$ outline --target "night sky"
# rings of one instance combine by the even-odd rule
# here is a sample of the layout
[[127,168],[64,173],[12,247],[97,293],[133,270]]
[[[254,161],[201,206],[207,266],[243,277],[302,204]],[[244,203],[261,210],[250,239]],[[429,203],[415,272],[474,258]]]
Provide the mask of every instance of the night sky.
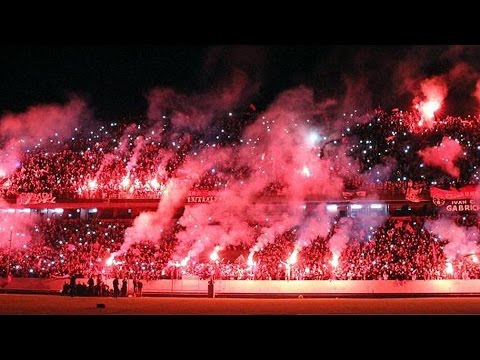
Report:
[[[473,74],[477,71],[478,49],[463,51],[461,55],[449,55],[449,46],[325,46],[307,45],[285,46],[197,45],[85,44],[59,45],[25,44],[17,45],[9,44],[2,46],[0,53],[0,114],[10,111],[19,112],[25,110],[28,106],[41,103],[65,102],[71,93],[83,96],[94,110],[97,117],[106,120],[126,114],[145,114],[147,108],[146,93],[155,86],[170,87],[187,94],[200,93],[229,76],[234,69],[240,69],[259,85],[258,90],[248,100],[262,110],[283,90],[303,84],[314,88],[316,96],[320,99],[327,97],[341,98],[347,96],[347,83],[356,83],[357,94],[362,94],[361,100],[356,93],[348,93],[354,100],[354,106],[408,107],[411,103],[412,95],[398,90],[396,79],[399,61],[410,62],[418,75],[427,76],[442,74],[452,68],[455,62],[464,61],[471,67]],[[459,113],[470,111],[472,105],[467,101],[476,83],[472,77],[470,82],[466,81],[450,90],[452,110]]]

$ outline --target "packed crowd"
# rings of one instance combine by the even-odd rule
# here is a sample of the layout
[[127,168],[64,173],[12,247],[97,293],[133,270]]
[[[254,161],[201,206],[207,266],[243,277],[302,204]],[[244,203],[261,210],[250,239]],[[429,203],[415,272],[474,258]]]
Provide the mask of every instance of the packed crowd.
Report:
[[[160,199],[167,180],[175,176],[185,176],[185,174],[176,174],[176,170],[187,158],[193,145],[198,149],[210,146],[208,135],[203,136],[187,133],[176,136],[174,141],[153,131],[145,133],[149,126],[146,118],[138,117],[133,124],[129,118],[120,123],[112,123],[108,126],[101,126],[93,130],[89,128],[75,128],[74,136],[63,142],[56,139],[42,139],[32,148],[27,149],[23,152],[16,171],[8,177],[0,172],[0,198],[13,199],[22,193],[50,193],[57,199],[106,199],[125,198]],[[215,137],[215,146],[221,146],[232,143],[239,138],[242,127],[249,121],[251,114],[246,114],[236,121],[225,119],[217,123],[219,135]],[[226,181],[217,174],[207,172],[192,185],[194,190],[212,190],[225,185]]]
[[[344,134],[348,141],[348,151],[351,156],[359,161],[362,173],[371,171],[379,166],[386,165],[392,166],[392,171],[386,173],[389,178],[385,178],[375,172],[366,186],[371,186],[377,183],[379,187],[393,188],[392,182],[403,182],[411,180],[422,186],[428,187],[431,183],[448,186],[461,186],[469,184],[478,184],[479,180],[477,170],[480,165],[479,149],[480,145],[479,137],[480,133],[479,127],[480,121],[478,117],[470,117],[464,118],[448,116],[436,120],[431,128],[418,126],[418,113],[405,111],[396,111],[389,113],[378,109],[368,122],[349,127],[348,126]],[[438,146],[444,136],[449,138],[458,141],[464,151],[463,156],[458,159],[456,163],[460,170],[459,178],[453,178],[437,168],[425,166],[417,151],[433,146]]]
[[[37,224],[33,230],[34,236],[32,241],[18,249],[14,248],[10,250],[6,248],[0,249],[0,261],[2,272],[5,273],[10,256],[10,271],[13,276],[20,277],[65,277],[74,274],[78,277],[88,277],[99,274],[111,275],[111,268],[105,266],[105,261],[122,245],[125,229],[133,224],[131,220],[65,220],[44,219]],[[123,264],[117,275],[121,277],[137,275],[142,278],[159,278],[162,269],[168,261],[173,244],[175,229],[170,234],[166,234],[159,244],[143,243],[134,244],[125,254],[117,260]]]
[[[291,260],[291,256],[298,243],[297,228],[291,229],[276,237],[274,241],[260,249],[249,260],[250,250],[253,239],[238,246],[228,246],[220,251],[218,259],[214,261],[209,258],[210,249],[185,263],[172,260],[177,244],[176,234],[182,229],[178,223],[156,243],[145,242],[133,244],[125,253],[115,257],[113,264],[106,263],[112,254],[122,246],[125,229],[132,224],[130,220],[72,220],[46,219],[35,225],[33,241],[18,249],[0,248],[0,275],[5,276],[9,263],[11,274],[16,277],[69,277],[73,275],[80,278],[115,277],[122,279],[142,279],[147,280],[193,277],[203,279],[213,277],[217,279],[298,280],[308,279],[378,280],[480,279],[480,266],[476,253],[459,255],[453,259],[447,259],[443,251],[449,239],[441,239],[424,228],[427,217],[391,217],[381,224],[375,218],[349,219],[352,223],[348,238],[336,260],[333,255],[329,241],[337,233],[340,222],[336,222],[326,237],[318,237],[298,250],[296,261]],[[455,221],[466,229],[478,230],[478,217],[474,215],[456,215]]]
[[[15,199],[20,193],[50,193],[57,199],[70,199],[161,198],[167,180],[172,177],[189,176],[178,172],[179,166],[204,148],[218,149],[240,143],[242,130],[255,119],[258,113],[247,113],[232,120],[232,116],[226,116],[213,124],[207,133],[184,132],[169,136],[161,136],[160,131],[150,131],[144,118],[128,119],[120,123],[113,123],[91,130],[87,128],[75,128],[74,135],[69,140],[44,139],[32,148],[24,149],[16,171],[8,176],[0,174],[0,198]],[[321,150],[321,156],[330,156],[341,151],[359,163],[360,172],[334,171],[344,175],[344,186],[346,190],[364,190],[377,193],[404,195],[409,183],[424,188],[421,195],[425,197],[431,184],[459,186],[479,181],[477,170],[480,165],[480,129],[478,117],[445,117],[436,121],[433,128],[418,128],[418,114],[410,112],[376,110],[361,122],[354,117],[347,117],[343,120],[344,128],[336,139],[325,141]],[[444,136],[458,140],[465,154],[457,162],[460,172],[459,178],[453,178],[437,168],[424,165],[418,151],[426,147],[438,145]],[[232,175],[238,179],[239,174],[249,170],[236,168],[215,172],[207,171],[193,184],[193,190],[212,190],[225,188]],[[263,191],[267,194],[280,194],[283,185],[274,181]],[[166,121],[163,131],[168,131],[168,121]],[[341,162],[332,166],[346,166]]]

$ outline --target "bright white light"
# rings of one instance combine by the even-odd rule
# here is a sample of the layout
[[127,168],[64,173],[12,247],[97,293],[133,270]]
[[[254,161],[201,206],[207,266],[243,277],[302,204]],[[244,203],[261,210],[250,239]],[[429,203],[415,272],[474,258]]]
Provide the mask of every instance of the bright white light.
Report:
[[336,268],[338,266],[339,262],[338,263],[339,255],[334,253],[332,257],[331,263],[332,267]]
[[363,207],[362,205],[358,204],[353,204],[352,206],[351,204],[351,209],[362,209]]
[[60,214],[64,212],[64,209],[60,208],[56,208],[52,210],[54,211],[52,212]]
[[434,113],[439,109],[441,105],[439,101],[433,100],[422,103],[420,106],[420,112],[421,110],[423,116],[427,119],[431,119],[434,117]]
[[336,212],[338,208],[339,207],[335,204],[328,204],[326,207],[327,211],[332,212]]
[[130,181],[129,177],[125,177],[122,181],[121,184],[123,187],[127,187],[130,183]]
[[372,204],[371,203],[370,208],[375,209],[380,209],[384,206],[381,204]]
[[446,270],[445,270],[447,274],[453,274],[454,270],[452,264],[449,262],[447,262],[446,265]]
[[150,182],[151,186],[155,189],[157,189],[161,186],[160,185],[157,180],[156,178],[152,179]]
[[188,256],[184,258],[180,263],[181,266],[186,266],[188,262],[190,259],[190,257]]
[[220,248],[219,246],[216,246],[213,251],[210,255],[210,260],[215,261],[217,261],[219,258],[218,252]]
[[297,262],[297,257],[298,251],[296,248],[292,253],[288,260],[287,259],[287,264],[293,265],[294,264]]
[[304,166],[302,170],[302,175],[307,176],[305,177],[310,177],[311,175],[311,174],[307,166]]
[[253,251],[251,252],[250,253],[247,260],[247,265],[250,267],[254,265],[253,257],[254,253]]
[[312,146],[316,144],[320,139],[320,136],[314,131],[313,131],[308,134],[308,143]]
[[111,266],[113,264],[114,260],[114,256],[113,254],[107,259],[106,264],[107,266]]

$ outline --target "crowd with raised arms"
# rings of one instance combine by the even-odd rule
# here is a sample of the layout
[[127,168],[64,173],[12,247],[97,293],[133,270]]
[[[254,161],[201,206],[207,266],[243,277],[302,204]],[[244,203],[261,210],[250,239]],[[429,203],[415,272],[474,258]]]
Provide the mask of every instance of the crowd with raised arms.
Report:
[[[478,117],[471,117],[463,118],[449,116],[436,120],[431,128],[418,126],[418,115],[410,112],[400,112],[386,113],[381,111],[367,123],[357,126],[353,126],[349,132],[360,141],[351,146],[349,151],[362,165],[362,172],[371,170],[377,165],[385,164],[391,161],[392,169],[388,179],[382,180],[399,181],[412,180],[427,186],[433,183],[461,186],[467,184],[478,184],[478,179],[477,169],[480,165],[479,151],[480,145],[478,138],[480,121]],[[457,141],[462,149],[462,154],[454,163],[460,169],[458,177],[452,177],[437,167],[427,166],[418,154],[419,151],[428,147],[438,146],[444,137]]]
[[[142,242],[133,244],[126,252],[115,257],[113,264],[108,264],[107,259],[120,248],[123,242],[125,229],[132,224],[130,220],[79,220],[44,219],[35,226],[33,240],[20,248],[0,248],[0,273],[4,276],[10,260],[10,272],[15,277],[67,277],[72,274],[80,278],[101,276],[148,280],[193,277],[203,279],[213,277],[217,279],[256,280],[412,280],[447,279],[480,279],[480,266],[476,253],[463,254],[447,259],[444,250],[450,239],[442,238],[425,229],[426,217],[411,217],[397,218],[391,217],[379,223],[375,218],[352,219],[352,225],[347,239],[335,263],[329,242],[337,231],[338,222],[334,223],[327,236],[316,238],[299,250],[296,262],[288,260],[299,241],[297,228],[288,230],[255,252],[251,263],[247,260],[253,238],[239,245],[227,247],[220,252],[217,260],[213,261],[205,254],[182,264],[172,259],[177,243],[176,235],[182,226],[176,224],[156,242]],[[458,225],[468,229],[478,231],[478,217],[474,215],[457,215],[454,220]]]
[[[229,117],[217,123],[205,134],[186,131],[167,136],[149,129],[144,120],[103,125],[93,131],[86,128],[75,128],[74,135],[69,140],[41,139],[34,147],[25,149],[21,154],[16,171],[7,176],[0,173],[0,197],[12,199],[22,193],[51,193],[56,199],[160,198],[169,178],[178,178],[189,175],[176,172],[180,166],[204,148],[220,149],[240,145],[242,130],[255,116],[251,114],[241,121]],[[351,173],[344,176],[344,189],[362,189],[378,193],[404,194],[410,180],[415,186],[427,188],[432,184],[459,186],[479,181],[477,170],[480,165],[480,132],[479,119],[475,117],[462,118],[449,116],[437,119],[432,128],[418,126],[418,114],[398,111],[388,112],[377,110],[361,122],[355,118],[346,116],[343,122],[344,126],[334,139],[327,139],[321,146],[321,155],[327,157],[341,151],[354,160]],[[438,146],[444,136],[457,141],[461,146],[464,154],[454,162],[460,171],[458,176],[448,175],[437,167],[426,165],[417,152],[428,147]],[[217,172],[207,171],[194,182],[192,190],[212,190],[224,188],[232,176],[236,177],[241,169],[227,169]],[[283,187],[280,182],[270,189],[265,189],[266,193],[278,194]]]
[[[131,220],[64,220],[46,219],[37,223],[33,230],[33,240],[19,248],[10,249],[6,247],[0,248],[0,267],[3,274],[6,270],[8,261],[10,257],[10,273],[16,277],[64,277],[74,273],[77,277],[86,277],[99,274],[112,275],[112,267],[105,266],[105,262],[111,254],[119,249],[123,241],[125,229],[133,224]],[[119,275],[130,277],[134,274],[146,279],[160,277],[162,271],[169,259],[174,240],[174,228],[172,232],[166,235],[159,244],[143,243],[134,244],[128,251],[117,259],[115,270],[119,270],[117,265],[122,264]]]
[[[245,239],[243,244],[223,247],[218,260],[209,260],[208,255],[193,258],[185,263],[173,258],[179,253],[177,233],[185,229],[176,222],[155,242],[136,242],[118,254],[125,240],[125,229],[133,224],[131,220],[42,219],[32,230],[32,241],[10,250],[5,247],[0,248],[0,270],[3,276],[8,268],[15,277],[89,276],[101,274],[150,280],[193,276],[200,278],[279,280],[310,279],[372,280],[377,279],[480,279],[477,254],[473,252],[447,258],[444,251],[450,239],[438,237],[423,225],[429,218],[403,218],[390,218],[377,224],[378,219],[354,218],[346,243],[334,255],[331,243],[340,225],[336,222],[327,236],[320,236],[298,248],[300,232],[297,227],[284,231],[255,251],[252,258],[251,248],[257,239]],[[72,137],[65,141],[44,139],[21,153],[16,171],[7,175],[0,171],[0,198],[13,199],[23,193],[51,193],[54,198],[63,200],[133,198],[161,198],[169,180],[190,179],[188,167],[183,167],[203,149],[214,155],[220,149],[242,146],[256,146],[254,141],[249,145],[241,139],[242,130],[258,115],[251,115],[235,122],[230,115],[212,125],[208,132],[170,131],[167,121],[164,128],[153,130],[143,119],[101,126],[95,130],[76,128]],[[477,169],[480,165],[480,126],[478,117],[438,117],[430,127],[419,125],[418,113],[376,110],[367,116],[359,117],[345,115],[342,129],[328,139],[324,138],[314,150],[320,158],[334,158],[342,152],[353,161],[331,161],[332,171],[342,177],[345,193],[349,190],[376,193],[381,200],[383,194],[405,197],[408,187],[422,188],[424,197],[431,184],[447,187],[479,183]],[[191,192],[219,190],[229,186],[229,181],[250,178],[252,163],[242,162],[233,166],[226,160],[221,167],[203,168],[189,183]],[[426,162],[425,149],[440,148],[447,138],[454,142],[459,156],[445,159],[444,163]],[[286,189],[281,179],[272,178],[268,185],[258,189],[258,195],[282,195]],[[476,215],[459,215],[455,220],[465,228],[476,229],[478,225]],[[288,259],[296,249],[299,254],[293,263]],[[112,264],[106,264],[113,253],[115,257]],[[306,176],[310,178],[310,170],[306,168]]]

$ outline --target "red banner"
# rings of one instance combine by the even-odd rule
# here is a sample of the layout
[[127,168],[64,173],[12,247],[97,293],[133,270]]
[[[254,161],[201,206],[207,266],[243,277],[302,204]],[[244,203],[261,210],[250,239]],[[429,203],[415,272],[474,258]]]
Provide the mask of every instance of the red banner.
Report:
[[480,190],[476,186],[470,185],[463,187],[459,189],[453,188],[446,190],[431,186],[430,191],[430,196],[433,198],[449,200],[474,199],[480,196],[480,191],[477,196],[477,192]]
[[17,204],[24,205],[32,204],[51,203],[55,203],[56,198],[52,196],[52,193],[20,193],[17,197],[16,202]]
[[213,195],[209,195],[211,196],[187,196],[187,203],[209,203],[215,201],[216,201],[216,197]]
[[422,192],[422,188],[415,189],[414,187],[409,186],[407,189],[405,199],[412,202],[419,202],[421,201],[420,194]]
[[362,197],[360,198],[366,197],[367,193],[365,190],[361,190],[357,191],[342,191],[342,195],[344,198],[345,199],[350,200],[356,197]]

